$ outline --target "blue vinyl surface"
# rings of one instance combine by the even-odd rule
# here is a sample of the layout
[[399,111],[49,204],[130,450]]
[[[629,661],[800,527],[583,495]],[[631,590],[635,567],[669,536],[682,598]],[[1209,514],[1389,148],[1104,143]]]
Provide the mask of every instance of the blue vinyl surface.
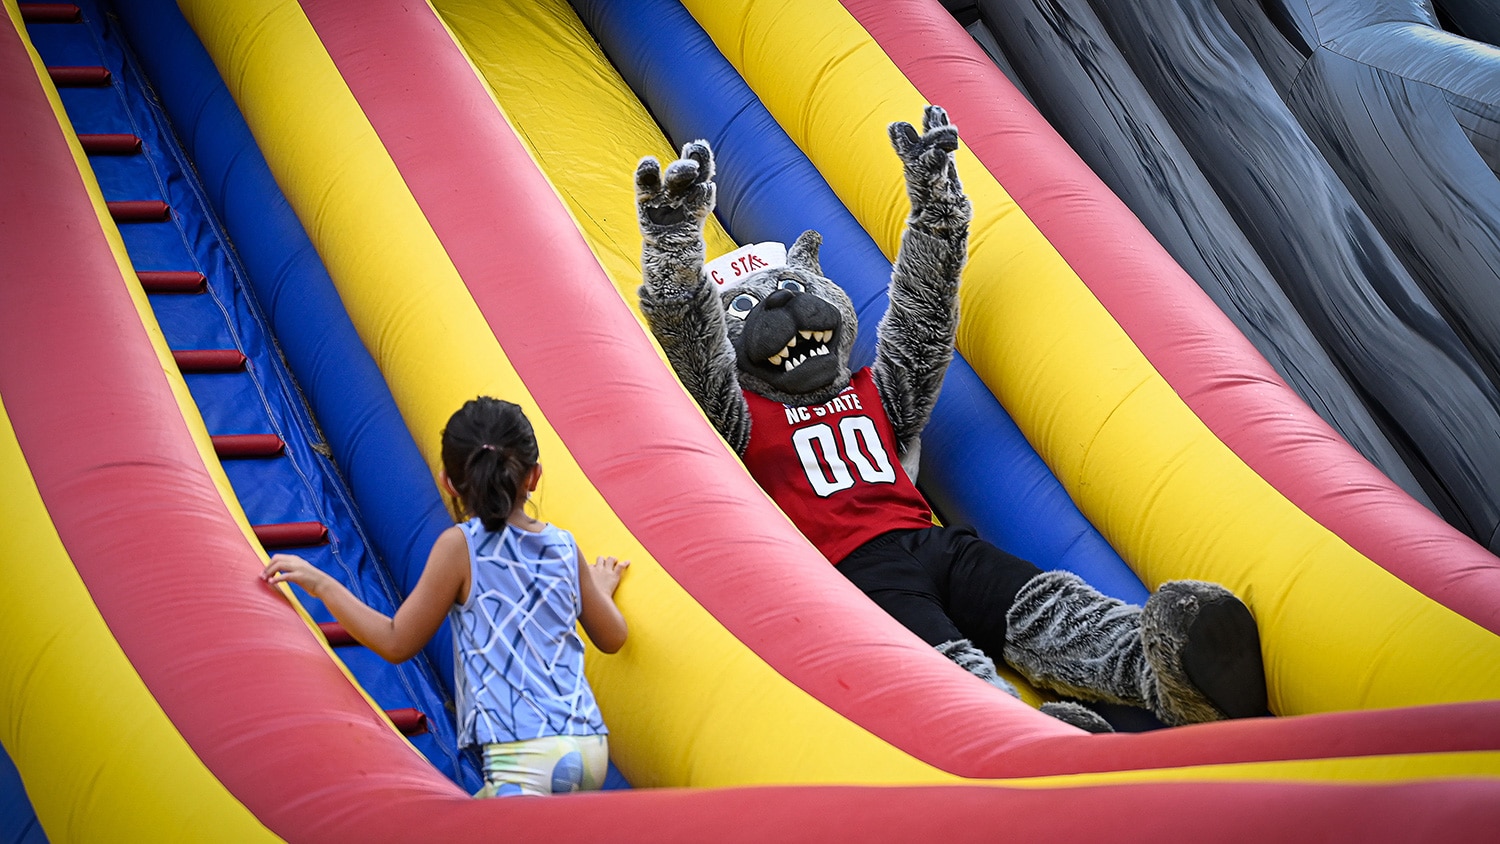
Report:
[[46,844],[47,838],[37,818],[17,769],[4,749],[0,747],[0,844]]

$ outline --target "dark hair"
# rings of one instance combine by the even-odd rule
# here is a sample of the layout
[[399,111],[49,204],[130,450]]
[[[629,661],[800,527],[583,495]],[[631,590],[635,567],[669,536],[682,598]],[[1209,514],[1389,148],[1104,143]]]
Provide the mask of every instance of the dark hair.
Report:
[[452,415],[442,433],[442,459],[445,471],[460,496],[461,504],[471,514],[480,518],[487,530],[501,530],[523,492],[522,486],[527,474],[538,463],[539,451],[532,425],[517,404],[485,396],[467,402]]

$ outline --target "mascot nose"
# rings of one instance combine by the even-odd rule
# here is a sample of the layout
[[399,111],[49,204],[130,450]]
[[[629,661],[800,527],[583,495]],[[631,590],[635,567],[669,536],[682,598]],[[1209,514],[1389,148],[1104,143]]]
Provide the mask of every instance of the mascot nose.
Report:
[[795,296],[794,292],[786,289],[778,289],[769,295],[763,303],[766,308],[773,309],[783,307],[789,303]]

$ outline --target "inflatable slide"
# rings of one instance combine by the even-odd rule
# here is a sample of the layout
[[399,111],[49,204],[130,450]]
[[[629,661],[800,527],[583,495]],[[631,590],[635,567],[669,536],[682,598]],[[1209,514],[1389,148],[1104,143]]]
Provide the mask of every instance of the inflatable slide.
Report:
[[[408,589],[441,509],[432,485],[437,433],[450,411],[477,392],[508,396],[538,421],[547,469],[542,514],[576,531],[583,546],[635,561],[619,595],[633,634],[622,653],[588,660],[627,789],[571,797],[473,801],[454,748],[425,749],[403,736],[350,648],[336,651],[305,596],[268,590],[256,580],[268,543],[247,492],[290,493],[234,477],[211,439],[219,420],[201,404],[148,285],[168,268],[143,265],[110,209],[117,183],[86,148],[32,31],[10,0],[0,39],[0,180],[14,203],[0,219],[0,399],[7,514],[0,540],[8,573],[3,742],[48,840],[815,840],[992,840],[999,835],[1167,839],[1476,837],[1500,819],[1500,586],[1495,559],[1379,474],[1299,400],[935,3],[429,3],[245,0],[83,2],[86,25],[128,34],[162,100],[189,97],[170,121],[248,273],[254,229],[274,229],[269,192],[239,198],[248,159],[261,159],[337,293],[332,301],[286,267],[310,255],[289,232],[265,230],[269,283],[248,282],[315,422],[312,453],[335,455],[392,594]],[[639,155],[668,155],[682,132],[711,138],[725,173],[721,248],[761,236],[747,219],[816,188],[762,170],[731,191],[729,175],[789,142],[841,206],[799,225],[844,232],[848,213],[888,262],[905,212],[884,128],[930,100],[951,108],[966,143],[959,165],[977,217],[960,340],[973,416],[1000,406],[1095,536],[1143,588],[1176,576],[1211,577],[1245,595],[1261,625],[1276,718],[1105,736],[1087,736],[977,682],[897,627],[837,575],[759,492],[673,379],[632,311],[633,218],[627,177]],[[725,86],[686,98],[680,119],[631,90],[654,66],[666,78]],[[922,481],[947,512],[984,511],[983,487],[1017,483],[995,474],[969,488],[940,471]],[[430,722],[442,720],[440,675],[407,678]],[[745,105],[718,125],[692,122],[713,100]],[[962,445],[964,418],[924,444],[924,468],[943,440]],[[181,64],[195,48],[213,61],[214,77]],[[342,318],[361,349],[331,351]],[[855,298],[878,312],[878,277]],[[381,384],[358,381],[365,353]]]

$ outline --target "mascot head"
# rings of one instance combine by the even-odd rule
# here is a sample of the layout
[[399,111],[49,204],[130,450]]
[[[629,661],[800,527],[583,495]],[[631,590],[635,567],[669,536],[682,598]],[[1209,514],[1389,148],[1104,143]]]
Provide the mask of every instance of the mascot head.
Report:
[[707,264],[704,271],[719,285],[729,340],[735,352],[740,386],[774,401],[794,405],[818,405],[833,398],[850,383],[849,357],[857,332],[857,319],[851,300],[842,288],[822,275],[817,256],[822,237],[814,230],[801,234],[781,262],[779,244],[759,244],[742,249]]

